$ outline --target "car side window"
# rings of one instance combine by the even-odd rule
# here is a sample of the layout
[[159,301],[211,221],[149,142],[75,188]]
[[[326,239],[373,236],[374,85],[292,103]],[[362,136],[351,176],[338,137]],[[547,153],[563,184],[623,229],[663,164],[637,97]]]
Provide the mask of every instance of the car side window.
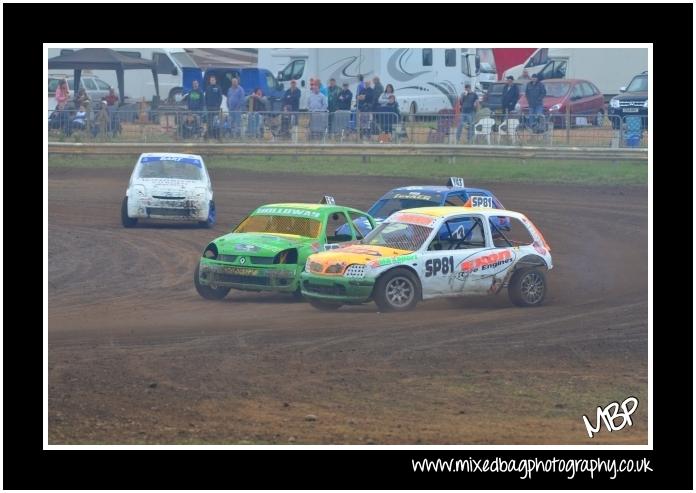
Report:
[[581,99],[583,96],[581,85],[577,85],[573,87],[571,94],[571,99]]
[[581,86],[581,90],[583,97],[590,97],[594,95],[595,93],[593,89],[590,84],[586,83],[582,83]]
[[518,219],[507,216],[498,216],[489,218],[494,247],[502,248],[520,246],[531,245],[534,241],[526,226]]
[[456,250],[477,248],[481,248],[485,247],[485,235],[483,227],[483,223],[480,218],[472,216],[465,216],[446,221],[441,227],[429,246],[428,250],[432,251],[447,250]]
[[99,90],[109,90],[110,88],[109,84],[101,80],[97,79],[95,79],[95,83],[96,83]]
[[465,204],[466,198],[463,193],[452,193],[447,195],[445,202],[445,205],[452,206],[462,206]]
[[92,79],[87,78],[83,80],[85,86],[87,90],[95,90],[97,89],[96,85]]
[[334,212],[329,215],[326,227],[326,237],[328,243],[333,243],[344,242],[353,240],[353,236],[345,213],[341,212]]
[[356,232],[356,239],[361,239],[365,236],[372,230],[372,226],[369,220],[366,215],[354,212],[349,212],[349,216],[354,228]]

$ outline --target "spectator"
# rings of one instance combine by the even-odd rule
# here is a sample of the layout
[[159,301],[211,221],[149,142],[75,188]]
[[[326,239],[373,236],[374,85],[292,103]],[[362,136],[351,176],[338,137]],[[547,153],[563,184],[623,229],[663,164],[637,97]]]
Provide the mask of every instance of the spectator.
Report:
[[297,88],[297,84],[296,80],[290,80],[290,87],[284,94],[282,102],[283,107],[289,107],[288,111],[294,112],[298,112],[300,103],[301,91]]
[[542,115],[542,120],[544,111],[543,101],[546,96],[546,91],[543,83],[539,82],[537,74],[533,74],[531,79],[526,88],[525,93],[529,108],[530,120],[530,124],[534,130],[535,133],[542,133],[543,129],[540,123],[538,115]]
[[333,133],[333,114],[338,108],[338,97],[341,90],[336,84],[336,80],[332,77],[329,81],[328,90],[328,109],[330,113],[329,118],[329,133]]
[[247,135],[252,138],[256,138],[263,137],[263,122],[262,115],[258,113],[265,111],[267,106],[267,101],[263,94],[262,90],[257,87],[247,100],[247,105],[249,113],[248,118]]
[[319,78],[315,78],[315,84],[317,84],[319,88],[319,92],[325,96],[328,100],[328,91],[326,87],[322,84],[320,79]]
[[72,121],[72,130],[85,130],[87,125],[86,121],[87,117],[87,113],[86,109],[84,105],[80,105],[78,110],[75,115]]
[[109,93],[103,100],[107,102],[107,106],[114,106],[118,103],[119,99],[118,95],[116,93],[114,88],[110,86],[109,91]]
[[187,113],[183,122],[181,126],[181,137],[184,139],[189,139],[198,136],[200,130],[197,118],[192,112]]
[[340,92],[341,92],[340,88],[336,85],[336,81],[333,77],[329,81],[328,90],[327,88],[328,94],[328,106],[329,112],[335,112],[338,108],[338,97]]
[[379,96],[378,100],[378,104],[381,106],[388,104],[390,96],[394,96],[395,99],[393,84],[387,84],[387,85],[383,93]]
[[380,105],[380,111],[381,125],[382,132],[389,134],[393,133],[393,125],[397,122],[400,115],[400,111],[393,92],[388,96],[386,105]]
[[245,96],[245,91],[239,84],[239,80],[235,77],[231,79],[231,85],[227,94],[227,105],[229,113],[230,123],[230,133],[232,137],[239,138],[241,135],[241,114],[245,108],[243,107]]
[[328,111],[328,106],[327,99],[324,94],[320,93],[320,87],[316,78],[314,83],[310,88],[310,94],[308,98],[308,111],[313,112],[324,111]]
[[222,101],[222,92],[220,88],[217,84],[216,76],[211,74],[205,93],[205,107],[207,115],[207,121],[206,138],[209,138],[210,134],[214,128],[215,120],[215,116],[220,112],[220,108]]
[[457,127],[456,135],[457,143],[459,143],[463,127],[466,123],[468,126],[468,141],[470,144],[474,134],[474,116],[479,105],[478,96],[471,88],[471,84],[466,84],[464,93],[461,96],[459,101],[460,105],[461,117],[460,121]]
[[503,88],[502,97],[502,111],[503,115],[510,113],[515,111],[515,107],[519,99],[519,90],[518,86],[514,82],[514,77],[509,75],[506,79],[506,84]]
[[204,109],[204,94],[200,89],[198,80],[194,80],[192,83],[192,87],[191,91],[187,94],[187,104],[188,110],[193,112],[202,113]]
[[358,110],[364,112],[368,112],[372,110],[374,103],[374,91],[372,87],[370,87],[370,79],[363,81],[364,85],[363,89],[358,91],[357,100]]
[[104,137],[108,134],[110,129],[111,117],[108,111],[107,105],[107,101],[101,101],[99,111],[95,119],[94,125],[92,128],[92,133],[95,138],[98,134]]
[[356,90],[356,94],[359,94],[361,90],[362,90],[365,88],[364,77],[362,74],[359,74],[358,77],[359,83]]
[[345,110],[349,111],[351,109],[353,93],[349,89],[349,82],[343,83],[343,88],[340,92],[338,96],[337,107],[338,110]]
[[70,96],[70,92],[69,90],[67,81],[64,79],[60,81],[60,82],[55,92],[56,108],[60,110],[64,109],[67,102]]
[[78,92],[77,96],[75,100],[76,107],[83,106],[89,112],[91,105],[91,100],[86,92],[85,88],[81,87]]
[[384,92],[384,88],[382,85],[378,76],[374,76],[372,80],[373,84],[373,93],[374,91],[373,98],[374,104],[372,105],[376,108],[379,103],[379,99]]

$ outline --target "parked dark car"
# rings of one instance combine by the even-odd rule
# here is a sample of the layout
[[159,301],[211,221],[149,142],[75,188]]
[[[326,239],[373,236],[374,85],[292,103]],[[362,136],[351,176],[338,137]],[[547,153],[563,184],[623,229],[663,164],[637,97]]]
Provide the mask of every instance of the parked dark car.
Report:
[[[502,100],[503,88],[506,86],[506,82],[501,81],[490,84],[488,91],[482,100],[483,105],[489,108],[492,112],[497,114],[502,113]],[[523,95],[528,81],[529,80],[526,79],[513,82],[518,86],[520,96]]]
[[612,118],[612,125],[614,129],[620,128],[621,122],[627,116],[641,116],[643,129],[647,128],[648,118],[648,76],[647,71],[635,76],[634,76],[628,86],[620,88],[620,94],[611,99],[609,106],[609,114]]
[[[565,127],[566,113],[569,109],[571,116],[571,125],[575,125],[590,124],[602,126],[604,122],[605,108],[604,96],[594,84],[588,81],[579,79],[550,79],[542,81],[547,92],[543,102],[544,114],[554,123],[554,127]],[[528,103],[522,90],[519,102],[521,113],[529,113]]]

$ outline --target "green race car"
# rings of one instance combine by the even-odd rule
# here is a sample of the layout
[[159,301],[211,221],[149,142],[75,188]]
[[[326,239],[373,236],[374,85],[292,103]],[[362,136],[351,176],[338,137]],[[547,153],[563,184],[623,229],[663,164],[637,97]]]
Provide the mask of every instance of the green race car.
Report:
[[259,207],[246,218],[230,233],[216,239],[206,246],[195,270],[194,281],[197,291],[204,299],[223,299],[232,288],[247,291],[275,291],[291,293],[300,298],[299,278],[309,254],[336,248],[340,244],[360,240],[375,227],[374,219],[366,213],[352,208],[335,205],[333,198],[326,196],[320,204],[294,203],[270,204]]

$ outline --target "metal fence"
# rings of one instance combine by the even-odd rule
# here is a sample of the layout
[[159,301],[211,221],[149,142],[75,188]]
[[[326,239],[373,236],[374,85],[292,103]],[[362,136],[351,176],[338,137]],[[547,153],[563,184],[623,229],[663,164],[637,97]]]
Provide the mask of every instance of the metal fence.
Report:
[[98,111],[69,109],[50,112],[48,118],[49,140],[63,142],[166,142],[283,143],[399,144],[482,145],[622,148],[627,147],[647,147],[647,116],[632,116],[569,114],[540,115],[518,114],[496,114],[484,110],[474,115],[457,115],[451,110],[443,110],[435,114],[403,115],[387,111],[365,112],[354,111],[318,112],[190,112],[175,108],[144,109],[101,107]]

